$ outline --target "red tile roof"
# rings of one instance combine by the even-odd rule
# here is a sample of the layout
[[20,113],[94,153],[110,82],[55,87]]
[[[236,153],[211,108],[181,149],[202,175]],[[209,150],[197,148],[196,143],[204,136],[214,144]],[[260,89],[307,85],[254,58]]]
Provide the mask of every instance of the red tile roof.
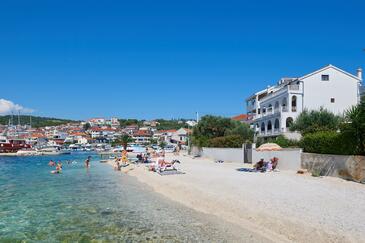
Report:
[[248,120],[248,115],[246,114],[240,114],[242,115],[238,115],[231,118],[233,120],[240,121],[244,121]]
[[164,133],[173,133],[177,131],[178,130],[172,129],[170,130],[160,130],[157,132]]
[[136,136],[151,136],[151,133],[149,131],[145,130],[140,130],[136,131],[133,135]]

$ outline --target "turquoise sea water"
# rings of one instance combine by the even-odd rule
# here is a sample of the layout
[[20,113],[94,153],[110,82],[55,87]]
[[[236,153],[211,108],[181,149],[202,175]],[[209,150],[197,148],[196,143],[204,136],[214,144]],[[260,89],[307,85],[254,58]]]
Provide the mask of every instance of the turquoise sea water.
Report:
[[[82,166],[87,154],[75,154],[56,157],[0,157],[0,242],[15,242],[19,241],[32,242],[87,242],[91,241],[130,242],[220,242],[228,240],[224,227],[219,226],[207,217],[165,199],[153,192],[143,184],[138,183],[133,177],[114,172],[109,165],[99,163],[97,155],[93,156],[91,169],[87,170]],[[64,166],[63,173],[59,175],[50,174],[51,168],[47,165],[50,159],[61,160]],[[67,164],[66,161],[73,161],[73,164]]]

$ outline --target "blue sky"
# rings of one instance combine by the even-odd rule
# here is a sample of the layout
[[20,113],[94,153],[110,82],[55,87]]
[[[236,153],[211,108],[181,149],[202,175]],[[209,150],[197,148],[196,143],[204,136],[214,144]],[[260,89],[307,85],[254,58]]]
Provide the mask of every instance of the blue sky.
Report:
[[301,76],[330,63],[353,73],[360,66],[365,67],[365,30],[365,1],[261,1],[257,3],[253,1],[156,1],[0,1],[0,98],[4,99],[34,110],[34,115],[84,119],[96,116],[116,116],[126,118],[191,118],[197,110],[202,114],[212,114],[230,116],[245,112],[244,99],[252,93],[274,83],[280,78],[286,76]]

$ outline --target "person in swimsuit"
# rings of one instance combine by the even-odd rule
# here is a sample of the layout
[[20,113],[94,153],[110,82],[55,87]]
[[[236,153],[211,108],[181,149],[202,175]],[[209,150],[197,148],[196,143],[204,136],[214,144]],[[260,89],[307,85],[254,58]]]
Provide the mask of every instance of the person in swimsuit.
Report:
[[85,167],[88,168],[90,167],[90,162],[91,156],[87,156],[89,157],[85,160]]

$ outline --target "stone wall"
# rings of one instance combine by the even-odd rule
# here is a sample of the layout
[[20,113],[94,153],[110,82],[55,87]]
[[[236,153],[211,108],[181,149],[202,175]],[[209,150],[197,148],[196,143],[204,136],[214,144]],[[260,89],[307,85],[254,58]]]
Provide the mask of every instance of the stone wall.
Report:
[[339,177],[348,180],[365,183],[365,156],[354,156],[334,155],[322,154],[306,153],[302,153],[301,158],[301,166],[306,169],[310,172],[316,173],[322,176],[328,176]]

